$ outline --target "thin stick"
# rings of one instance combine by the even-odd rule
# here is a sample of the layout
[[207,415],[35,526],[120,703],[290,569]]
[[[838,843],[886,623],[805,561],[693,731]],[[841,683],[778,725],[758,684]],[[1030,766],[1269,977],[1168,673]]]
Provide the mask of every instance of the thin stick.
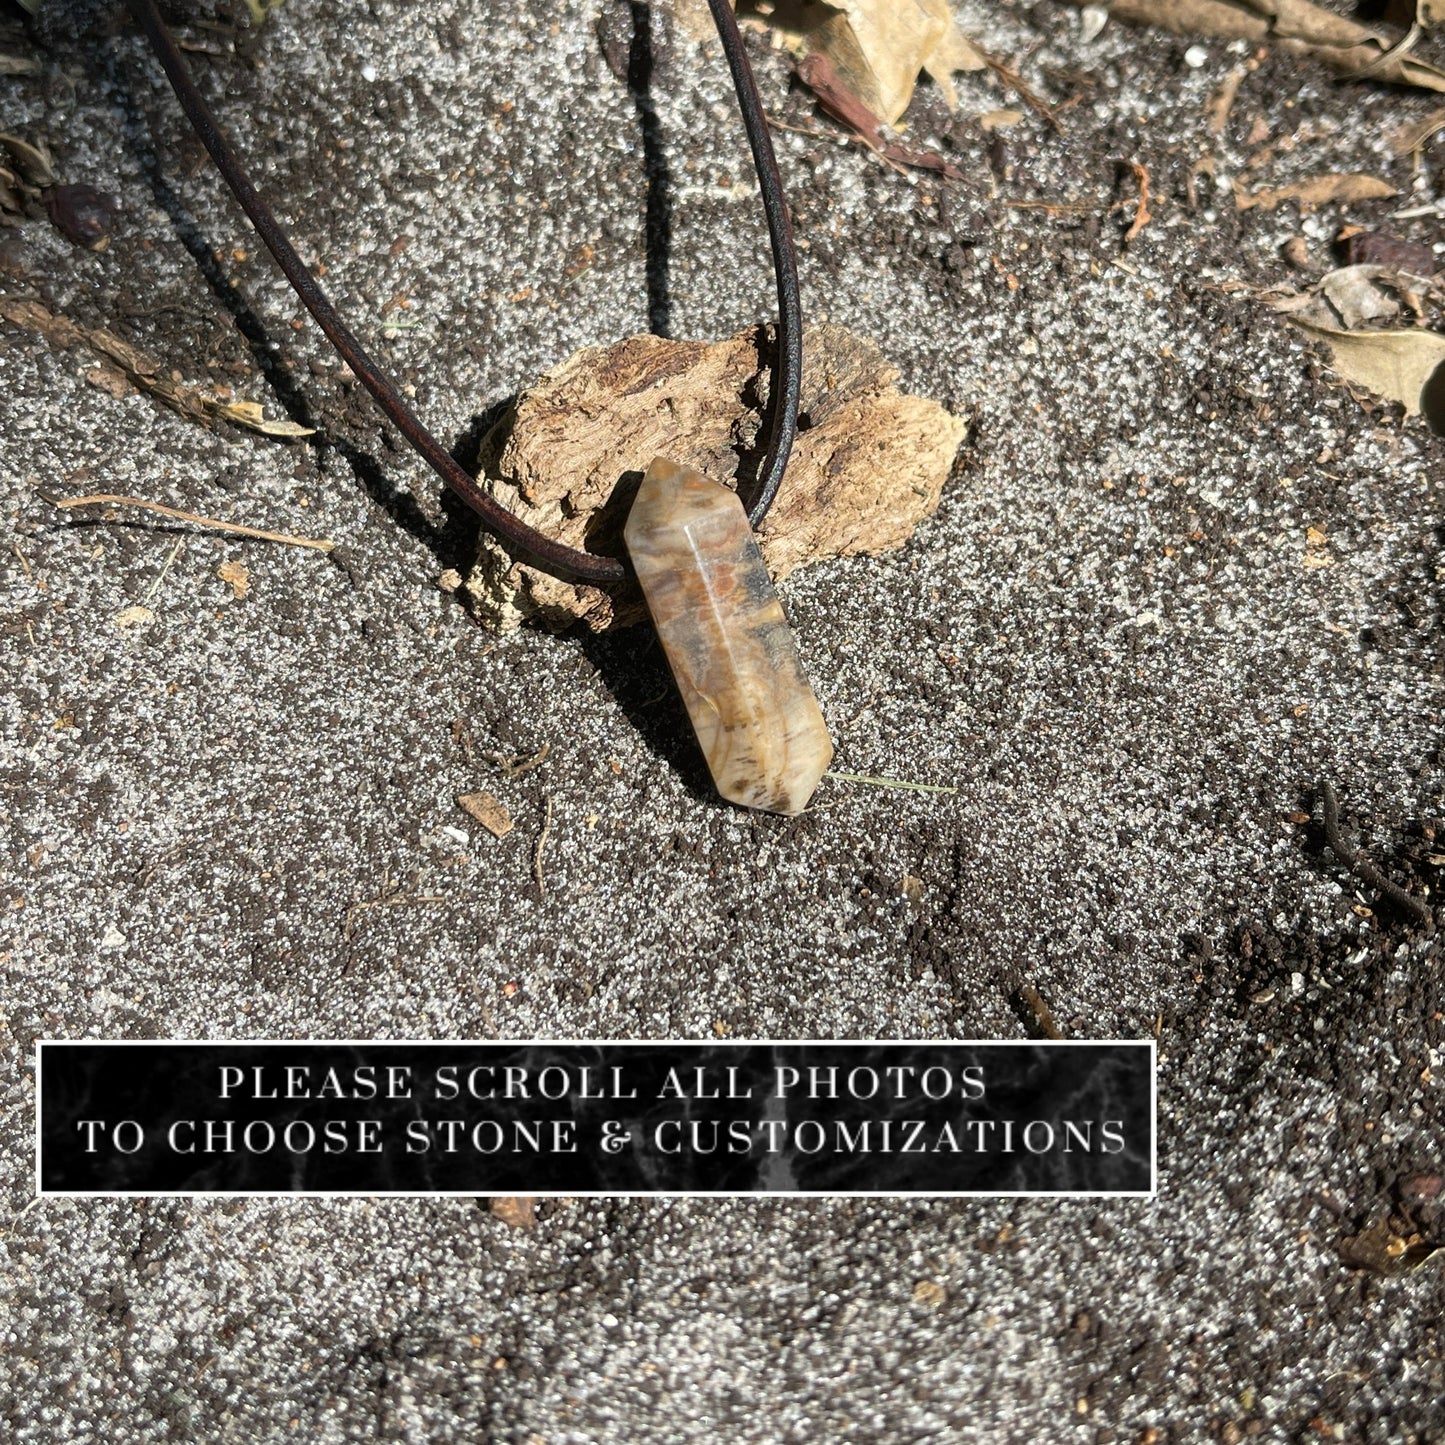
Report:
[[58,498],[40,494],[54,506],[64,509],[93,505],[125,505],[152,511],[177,520],[201,527],[277,543],[328,552],[332,551],[337,544],[332,540],[307,538],[204,517],[197,514],[129,496],[116,494],[96,494],[73,498]]
[[1124,242],[1126,246],[1132,242],[1152,218],[1148,208],[1150,185],[1149,173],[1146,167],[1139,163],[1131,161],[1128,164],[1138,184],[1139,192],[1134,218],[1124,237]]
[[1363,882],[1383,894],[1404,911],[1427,927],[1433,924],[1433,912],[1426,904],[1386,877],[1367,859],[1345,844],[1339,828],[1337,799],[1332,784],[1322,779],[1316,787],[1322,806],[1324,831],[1327,844],[1342,864]]
[[1001,60],[975,45],[976,50],[991,70],[1052,128],[1056,134],[1062,133],[1062,127],[1057,117],[1055,108],[1044,101],[1029,88],[1017,71]]
[[545,801],[546,805],[544,822],[536,841],[534,856],[534,873],[540,899],[546,897],[542,865],[543,852],[550,833],[553,807],[552,795],[548,794]]
[[1024,984],[1018,990],[1019,996],[1031,1013],[1037,1027],[1048,1039],[1059,1040],[1064,1038],[1049,1007],[1037,990],[1032,985]]
[[509,758],[501,754],[483,754],[488,761],[494,762],[508,779],[518,777],[537,767],[546,760],[550,753],[550,741],[544,743],[537,753],[530,756],[522,755]]
[[142,606],[148,606],[153,599],[166,577],[179,551],[184,543],[184,538],[178,538],[171,550],[161,571],[147,592],[142,602]]
[[957,787],[925,784],[894,779],[871,775],[862,775],[829,770],[824,776],[840,780],[888,788],[943,794],[956,795],[958,791]]
[[354,937],[356,919],[359,914],[373,909],[422,905],[455,901],[444,895],[431,895],[397,896],[390,896],[356,902],[350,905],[344,919],[343,932],[345,940],[349,941]]
[[1009,200],[1004,203],[1006,207],[1016,209],[1039,209],[1050,213],[1081,212],[1097,208],[1100,204],[1096,202],[1055,202],[1039,200]]

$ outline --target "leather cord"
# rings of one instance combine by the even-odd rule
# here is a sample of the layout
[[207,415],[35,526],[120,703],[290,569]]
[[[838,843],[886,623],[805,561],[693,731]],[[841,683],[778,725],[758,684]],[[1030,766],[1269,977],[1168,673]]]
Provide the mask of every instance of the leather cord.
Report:
[[[620,583],[630,574],[623,561],[567,547],[524,523],[487,493],[416,416],[389,377],[349,329],[259,193],[191,77],[190,71],[152,0],[127,0],[129,8],[151,45],[185,113],[238,202],[294,290],[332,344],[399,432],[452,490],[500,540],[531,561],[560,576],[596,583]],[[768,444],[748,518],[756,529],[777,494],[795,436],[801,385],[802,321],[795,252],[782,182],[761,101],[730,0],[709,0],[737,95],[756,170],[772,247],[779,307]]]

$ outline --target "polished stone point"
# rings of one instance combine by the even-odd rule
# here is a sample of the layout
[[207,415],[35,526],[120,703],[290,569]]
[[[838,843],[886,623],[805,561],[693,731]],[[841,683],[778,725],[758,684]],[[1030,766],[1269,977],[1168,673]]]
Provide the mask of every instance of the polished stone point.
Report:
[[624,539],[648,606],[718,792],[735,804],[785,815],[803,811],[832,758],[832,745],[819,706],[802,670],[790,628],[737,493],[697,472],[658,456],[647,469],[625,525]]

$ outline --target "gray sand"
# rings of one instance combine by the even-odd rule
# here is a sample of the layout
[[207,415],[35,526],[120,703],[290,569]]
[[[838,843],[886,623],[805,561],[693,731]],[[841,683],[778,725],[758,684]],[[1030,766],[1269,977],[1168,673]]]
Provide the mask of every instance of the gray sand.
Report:
[[[802,819],[743,816],[707,793],[651,636],[488,635],[435,581],[469,546],[433,481],[354,391],[224,193],[136,36],[101,6],[47,4],[41,76],[2,81],[4,130],[50,141],[61,176],[114,192],[123,210],[108,251],[78,252],[38,215],[0,234],[0,288],[122,335],[183,375],[286,414],[225,302],[246,311],[329,444],[321,449],[193,426],[138,395],[113,398],[85,381],[83,357],[0,326],[5,694],[0,783],[4,829],[0,1431],[17,1440],[781,1441],[1326,1439],[1445,1442],[1439,1265],[1394,1279],[1347,1268],[1337,1242],[1389,1212],[1403,1178],[1443,1166],[1439,955],[1293,823],[1325,775],[1378,862],[1441,811],[1440,442],[1421,421],[1353,400],[1299,336],[1228,282],[1282,283],[1281,241],[1304,233],[1319,271],[1346,220],[1432,241],[1439,221],[1388,218],[1436,198],[1438,147],[1417,174],[1383,140],[1432,98],[1334,82],[1281,56],[1248,75],[1224,137],[1205,131],[1207,99],[1248,50],[1213,41],[1195,69],[1181,41],[1111,27],[1088,45],[1067,6],[968,3],[964,27],[1059,100],[1093,76],[1060,141],[1033,115],[1006,134],[1008,178],[989,170],[986,137],[924,88],[913,136],[949,148],[969,180],[895,175],[852,147],[781,131],[810,313],[877,339],[913,389],[969,416],[974,428],[939,512],[899,554],[811,568],[783,589],[844,770],[957,788],[935,795],[827,781]],[[1160,1036],[1161,1175],[1156,1201],[551,1201],[533,1232],[511,1231],[472,1201],[31,1201],[35,1037],[1024,1037],[1012,990],[1028,980],[1077,1036]],[[289,0],[243,60],[191,58],[299,245],[447,442],[567,353],[648,327],[643,171],[636,104],[604,60],[597,15],[627,44],[626,5]],[[676,336],[725,336],[773,310],[766,243],[720,52],[660,13],[657,113],[672,184],[671,327]],[[1184,182],[1198,155],[1243,178],[1256,118],[1279,146],[1250,183],[1357,169],[1389,178],[1401,200],[1240,216],[1205,175],[1191,213]],[[342,544],[340,557],[143,523],[94,525],[48,507],[35,490],[120,492]],[[770,110],[825,130],[776,59],[754,48]],[[1144,160],[1161,199],[1139,241],[1121,250],[1133,190],[1118,161]],[[452,802],[477,787],[495,791],[518,825],[496,841]],[[992,83],[963,80],[964,117],[1010,102]],[[226,295],[210,287],[185,238],[218,254]],[[487,756],[536,754],[544,763],[510,779]],[[230,559],[250,569],[243,601],[216,574]],[[1009,198],[1085,202],[1054,216]],[[551,800],[540,896],[533,854]]]

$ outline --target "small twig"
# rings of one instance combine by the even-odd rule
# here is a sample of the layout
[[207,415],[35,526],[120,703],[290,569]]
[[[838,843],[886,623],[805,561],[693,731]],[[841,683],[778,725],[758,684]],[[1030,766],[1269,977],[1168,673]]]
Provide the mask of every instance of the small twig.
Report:
[[943,794],[957,795],[958,787],[926,784],[893,779],[874,775],[863,775],[829,770],[824,776],[840,780],[888,788]]
[[1150,181],[1149,172],[1145,166],[1137,162],[1129,161],[1129,166],[1139,186],[1139,193],[1134,218],[1123,239],[1126,246],[1132,242],[1152,218],[1148,208]]
[[238,812],[230,815],[218,823],[203,827],[183,837],[139,868],[134,876],[141,887],[148,886],[162,867],[176,859],[192,844],[208,839],[213,839],[219,829],[240,820],[242,814]]
[[7,1237],[13,1236],[15,1227],[19,1220],[33,1208],[40,1203],[44,1196],[37,1195],[33,1197],[12,1216],[7,1233]]
[[453,721],[451,730],[453,741],[463,749],[468,766],[472,763],[474,745],[470,730],[464,718],[458,718]]
[[1088,211],[1097,207],[1100,203],[1079,201],[1075,202],[1056,202],[1040,200],[1009,200],[1004,202],[1006,208],[1021,209],[1036,209],[1045,211],[1051,217],[1056,214],[1075,213]]
[[859,144],[871,149],[865,137],[855,132],[851,133],[797,125],[786,122],[771,113],[767,113],[766,118],[770,127],[794,134],[814,138],[825,139],[846,144]]
[[428,895],[406,896],[393,895],[354,903],[348,908],[344,921],[344,939],[349,942],[354,937],[356,916],[364,912],[377,908],[451,902],[445,895]]
[[159,574],[150,587],[142,601],[142,606],[148,606],[155,596],[166,577],[176,557],[184,544],[184,538],[178,538],[171,550]]
[[1036,1025],[1046,1038],[1060,1040],[1064,1038],[1049,1007],[1037,990],[1032,985],[1024,984],[1018,990],[1018,996],[1027,1007]]
[[33,583],[34,579],[31,567],[18,542],[12,542],[12,550],[21,564],[27,580]]
[[1345,844],[1339,828],[1337,799],[1332,784],[1322,779],[1316,786],[1322,807],[1325,838],[1330,849],[1347,869],[1363,882],[1388,898],[1398,907],[1427,927],[1434,923],[1433,912],[1422,900],[1416,898],[1384,875],[1369,860]]
[[116,494],[96,494],[73,498],[57,498],[41,492],[42,498],[58,508],[67,509],[93,505],[118,505],[131,506],[155,512],[176,520],[206,528],[278,543],[327,552],[334,550],[336,543],[330,540],[300,537],[204,517],[197,514],[129,496]]
[[496,764],[501,770],[504,776],[510,779],[521,775],[535,768],[545,761],[550,752],[550,742],[545,742],[535,755],[507,757],[501,754],[492,753],[483,755],[487,760]]
[[849,133],[792,125],[777,119],[770,114],[766,117],[771,128],[784,130],[795,134],[861,146],[898,174],[908,176],[908,168],[893,158],[877,139],[857,131]]
[[886,137],[884,124],[846,85],[828,57],[818,50],[804,56],[795,66],[796,76],[812,91],[821,109],[849,128],[868,149],[900,173],[906,173],[906,169],[920,169],[937,172],[949,179],[960,180],[965,178],[962,172],[936,152],[914,150]]
[[548,794],[545,800],[545,815],[542,828],[537,837],[534,854],[534,874],[540,898],[546,897],[542,863],[544,849],[550,833],[553,807],[552,795]]
[[1057,117],[1056,109],[1044,101],[1031,90],[1016,71],[1002,61],[975,45],[975,49],[992,71],[1032,109],[1036,111],[1057,134],[1062,134],[1062,127]]

